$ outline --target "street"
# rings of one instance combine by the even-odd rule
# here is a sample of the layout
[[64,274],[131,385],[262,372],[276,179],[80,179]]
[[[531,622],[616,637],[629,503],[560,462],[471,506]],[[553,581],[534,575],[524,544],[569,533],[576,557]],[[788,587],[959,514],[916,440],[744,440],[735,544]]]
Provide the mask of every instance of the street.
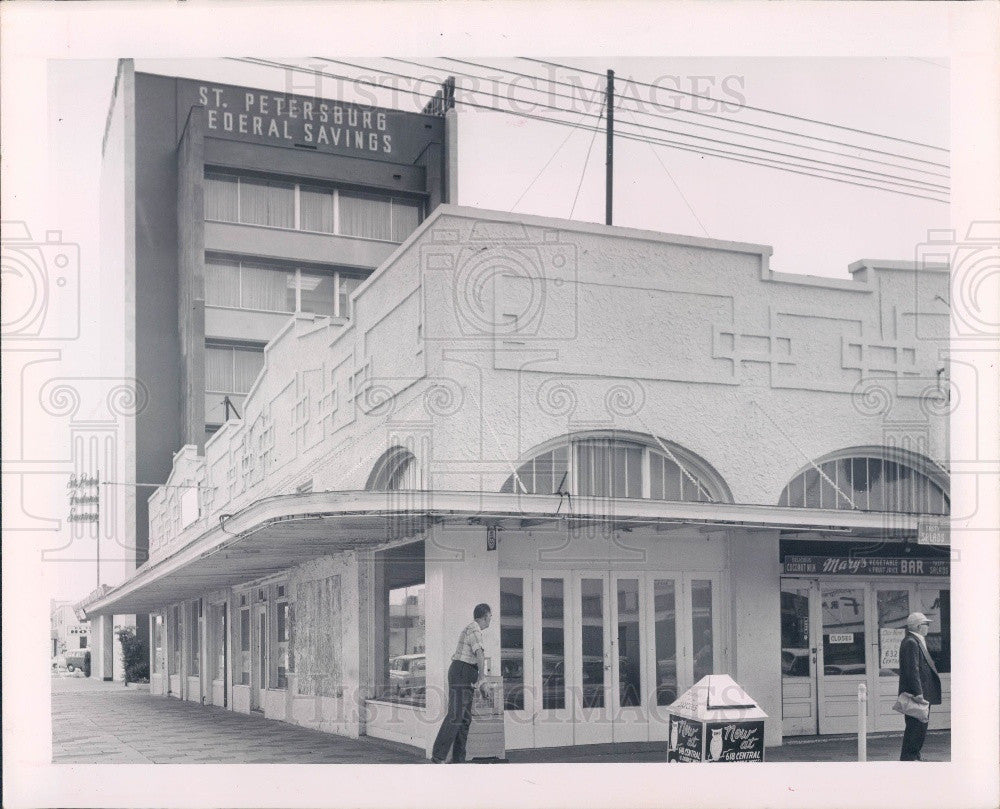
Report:
[[[150,695],[146,686],[128,686],[64,674],[52,678],[53,758],[56,763],[287,763],[320,764],[331,763],[370,764],[426,763],[423,756],[404,746],[367,737],[354,740],[252,715]],[[554,763],[571,762],[614,763],[666,761],[664,743],[637,743],[510,751],[507,759],[512,763]],[[856,736],[790,738],[782,747],[767,748],[765,757],[767,762],[806,762],[857,761]],[[893,761],[898,759],[901,734],[871,734],[868,743],[868,761]],[[922,756],[927,761],[950,761],[950,731],[930,729]]]

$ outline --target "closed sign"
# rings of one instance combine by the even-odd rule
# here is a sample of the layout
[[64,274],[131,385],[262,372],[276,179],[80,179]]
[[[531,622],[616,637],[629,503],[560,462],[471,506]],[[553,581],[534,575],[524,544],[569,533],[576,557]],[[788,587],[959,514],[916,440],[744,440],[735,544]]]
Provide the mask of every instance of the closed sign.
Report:
[[829,644],[853,644],[854,640],[854,633],[831,633],[829,636]]

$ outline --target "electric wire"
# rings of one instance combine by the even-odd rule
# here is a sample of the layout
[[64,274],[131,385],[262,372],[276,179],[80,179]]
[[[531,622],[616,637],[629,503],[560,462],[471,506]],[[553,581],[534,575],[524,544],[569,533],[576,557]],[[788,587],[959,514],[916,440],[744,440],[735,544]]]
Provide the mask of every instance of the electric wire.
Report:
[[[569,219],[572,219],[582,186],[585,178],[586,172],[589,166],[589,160],[597,135],[600,130],[599,127],[595,127],[593,135],[584,160],[580,178],[571,208]],[[598,118],[598,123],[600,122],[600,118]]]
[[552,162],[570,139],[577,131],[571,127],[570,131],[546,162],[536,174],[509,210],[513,212]]
[[[773,115],[858,133],[944,152],[948,152],[946,148],[876,132],[792,114],[777,111],[745,104],[738,104],[742,108]],[[602,76],[599,72],[574,67],[529,57],[517,57],[522,60],[585,73],[597,76]],[[718,99],[705,95],[676,90],[680,94],[712,101],[718,103]],[[628,79],[634,84],[658,89],[654,85],[633,79]]]
[[[737,143],[717,138],[712,138],[673,129],[646,124],[645,127],[652,130],[690,139],[737,148],[819,165],[835,166],[859,173],[888,178],[895,182],[922,190],[948,190],[947,185],[906,177],[901,177],[883,172],[843,164],[764,148]],[[536,101],[522,100],[526,103],[565,114],[576,111]],[[469,88],[460,88],[472,93],[508,101],[521,99],[505,98],[489,91]],[[356,63],[322,57],[316,57],[325,61],[357,69],[369,69]],[[418,77],[387,70],[382,70],[384,74],[417,82],[425,80]],[[911,169],[893,164],[889,165],[907,171],[925,171],[918,169]],[[840,154],[844,159],[858,159],[848,155]],[[456,99],[456,103],[470,103]],[[932,176],[944,176],[936,174]]]
[[[849,175],[858,179],[871,179],[870,183],[841,179],[816,172],[831,172],[827,169],[817,168],[813,171],[806,171],[804,167],[790,168],[791,164],[767,158],[760,158],[705,148],[699,148],[671,141],[638,136],[628,133],[616,133],[616,137],[643,142],[649,142],[703,155],[720,157],[732,161],[772,168],[790,173],[827,180],[860,187],[947,204],[948,200],[935,196],[913,193],[895,188],[871,184],[877,182],[889,183],[880,180]],[[256,58],[244,57],[226,57],[232,60],[260,66],[296,71],[333,78],[337,78],[383,90],[395,89],[356,77],[314,70],[300,66]],[[574,124],[564,120],[501,109],[464,100],[460,104],[469,107],[534,120],[593,131],[593,127],[586,124]],[[411,95],[434,98],[432,94],[410,91]]]
[[[737,120],[708,112],[654,102],[654,106],[668,107],[674,111],[716,119],[732,124],[781,133],[797,137],[874,153],[948,169],[950,164],[937,162],[876,148],[794,131],[778,127],[773,127],[753,122]],[[793,143],[779,139],[753,135],[707,124],[702,124],[694,122],[680,121],[673,116],[654,113],[643,109],[638,109],[640,114],[686,124],[728,132],[743,137],[749,137],[789,144],[801,148],[806,148],[833,154],[843,154],[839,151],[822,149],[804,144]],[[583,86],[553,78],[524,73],[507,68],[495,68],[490,66],[449,57],[436,57],[445,61],[454,62],[487,70],[496,70],[518,76],[561,86],[569,87],[575,90],[586,90]],[[557,94],[533,87],[517,88],[575,100],[586,100],[575,95]],[[462,73],[449,68],[447,72],[453,72],[482,80],[488,77]],[[642,101],[638,99],[622,98],[641,106]],[[653,85],[646,85],[658,90],[669,90],[674,93],[673,88],[658,88]],[[392,57],[382,57],[396,61],[408,61]],[[931,173],[935,176],[947,177],[946,174]],[[852,155],[852,159],[863,160],[867,159]],[[916,171],[927,171],[922,169],[906,169]],[[596,77],[602,74],[591,73]],[[726,103],[711,99],[724,105]],[[507,82],[510,86],[514,86],[512,82]],[[595,95],[600,91],[594,89]],[[678,94],[685,94],[678,90]],[[929,146],[927,148],[941,148]]]

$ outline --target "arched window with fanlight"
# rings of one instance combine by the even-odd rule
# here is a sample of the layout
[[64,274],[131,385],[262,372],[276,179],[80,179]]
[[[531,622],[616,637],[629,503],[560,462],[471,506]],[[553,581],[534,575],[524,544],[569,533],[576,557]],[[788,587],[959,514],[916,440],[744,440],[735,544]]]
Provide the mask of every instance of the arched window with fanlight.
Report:
[[868,511],[942,515],[948,515],[950,508],[947,473],[938,465],[920,454],[888,447],[855,447],[822,457],[796,475],[782,492],[778,506],[824,509],[856,509]]
[[413,490],[422,488],[419,473],[419,468],[414,455],[411,451],[401,446],[395,446],[386,451],[375,464],[366,485],[366,491],[390,491]]
[[503,484],[500,492],[545,495],[563,492],[584,497],[637,498],[673,501],[708,502],[732,502],[732,497],[723,479],[705,460],[679,445],[642,434],[593,432],[566,436],[538,447]]

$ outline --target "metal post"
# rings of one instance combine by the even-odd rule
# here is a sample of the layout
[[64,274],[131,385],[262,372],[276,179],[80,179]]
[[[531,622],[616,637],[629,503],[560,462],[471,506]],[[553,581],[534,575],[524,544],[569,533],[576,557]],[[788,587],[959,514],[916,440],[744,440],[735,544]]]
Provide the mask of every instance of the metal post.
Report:
[[864,682],[858,684],[858,692],[857,696],[858,704],[858,761],[863,762],[867,761],[867,686]]
[[606,152],[606,225],[612,225],[613,197],[613,169],[614,87],[614,70],[607,70],[607,112],[606,119],[607,123]]
[[101,585],[100,568],[100,474],[98,469],[95,473],[96,484],[95,489],[97,499],[96,510],[97,518],[95,522],[96,528],[96,568],[97,588],[99,589]]

